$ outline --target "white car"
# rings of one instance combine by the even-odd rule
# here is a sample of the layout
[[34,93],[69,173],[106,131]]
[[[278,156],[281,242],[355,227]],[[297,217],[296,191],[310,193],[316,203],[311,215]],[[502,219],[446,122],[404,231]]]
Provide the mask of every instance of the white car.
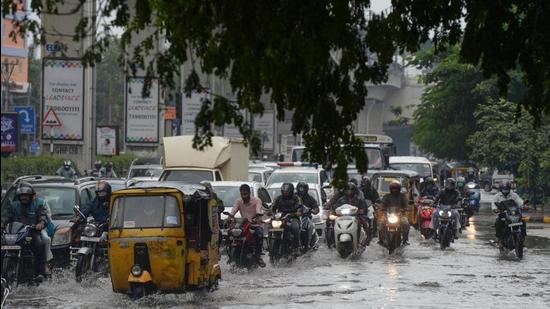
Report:
[[252,182],[258,182],[263,184],[267,184],[266,183],[269,177],[273,172],[273,169],[269,168],[249,168],[248,173],[248,180]]
[[[269,187],[273,184],[278,183],[283,183],[287,182],[292,183],[304,182],[310,184],[315,184],[322,188],[330,185],[330,181],[329,177],[327,173],[324,169],[316,167],[305,167],[301,166],[297,167],[296,164],[288,163],[288,167],[285,167],[274,171],[271,175],[266,184],[267,187]],[[281,166],[284,163],[280,163]]]
[[[326,195],[320,186],[314,183],[308,183],[309,191],[309,195],[313,197],[317,202],[319,204],[320,212],[312,217],[317,231],[319,235],[322,235],[322,231],[323,231],[325,227],[325,223],[322,219],[323,215],[323,207],[326,202]],[[281,188],[284,183],[272,183],[267,189],[273,201],[279,196],[281,195]],[[293,183],[296,192],[297,183]]]

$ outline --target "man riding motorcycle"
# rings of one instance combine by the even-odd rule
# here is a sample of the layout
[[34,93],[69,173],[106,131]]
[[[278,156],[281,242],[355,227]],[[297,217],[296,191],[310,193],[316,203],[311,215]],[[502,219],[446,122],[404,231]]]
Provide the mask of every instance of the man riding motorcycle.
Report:
[[[389,187],[390,193],[385,195],[382,200],[381,205],[382,209],[385,210],[389,209],[391,207],[396,207],[400,208],[401,212],[401,218],[400,218],[402,237],[402,244],[407,245],[409,244],[408,240],[410,225],[407,218],[405,214],[408,206],[408,199],[405,194],[401,193],[401,184],[397,181],[393,181]],[[379,231],[384,231],[386,227],[386,222],[387,221],[383,220]],[[382,233],[379,236],[379,244],[383,244]]]
[[42,231],[48,224],[47,210],[42,199],[37,199],[35,191],[31,184],[22,182],[16,190],[16,196],[17,200],[9,204],[3,211],[1,220],[2,232],[6,225],[13,222],[20,222],[27,225],[34,225],[35,227],[30,233],[32,239],[31,244],[33,252],[35,258],[34,263],[34,267],[37,280],[42,280],[45,270],[46,254],[46,244],[42,236]]
[[[457,240],[460,229],[460,215],[456,209],[454,209],[460,201],[460,193],[456,189],[456,181],[452,178],[448,178],[445,183],[445,190],[440,191],[436,198],[435,204],[440,205],[452,205],[451,215],[454,220],[455,236]],[[432,215],[432,220],[429,227],[436,231],[437,231],[439,226],[439,211],[434,211]],[[436,238],[438,237],[436,233]]]
[[260,219],[257,215],[263,215],[262,201],[259,198],[251,196],[251,188],[246,184],[242,184],[240,187],[240,198],[237,198],[230,212],[231,216],[227,219],[230,220],[238,212],[240,212],[241,217],[246,219],[253,225],[255,242],[255,257],[259,266],[264,268],[266,265],[262,258],[263,238],[264,234]]
[[361,181],[361,191],[363,192],[365,199],[370,201],[370,202],[374,204],[378,200],[380,199],[379,195],[377,191],[372,185],[370,178],[368,176],[364,176]]
[[462,198],[468,197],[467,192],[466,184],[466,180],[464,177],[460,176],[456,178],[456,186],[457,190],[460,194]]
[[76,172],[71,166],[71,161],[69,160],[65,160],[62,167],[59,168],[56,172],[57,175],[70,179],[72,179],[76,178]]
[[311,213],[314,214],[318,214],[320,210],[319,209],[319,205],[317,201],[308,193],[309,191],[309,187],[307,183],[303,182],[299,182],[296,187],[297,195],[301,200],[302,201],[302,205],[310,209]]
[[[108,221],[109,213],[109,202],[112,190],[110,184],[104,181],[98,181],[95,189],[96,195],[93,200],[88,201],[84,207],[80,211],[84,217],[78,216],[76,221],[84,220],[91,215],[94,219],[96,223],[100,225]],[[104,228],[107,228],[106,224]]]
[[339,207],[343,205],[348,204],[356,207],[359,209],[357,218],[364,231],[367,236],[362,245],[364,246],[368,246],[372,237],[369,225],[369,219],[367,215],[369,210],[370,205],[366,204],[368,203],[358,195],[359,190],[355,184],[350,182],[348,186],[344,192],[344,195],[337,200],[334,207],[334,210]]
[[117,174],[116,173],[113,168],[113,163],[111,162],[107,162],[106,165],[99,170],[99,177],[106,178],[118,178]]
[[[499,243],[499,247],[502,247],[504,234],[505,222],[501,220],[503,214],[501,212],[498,208],[497,203],[503,202],[509,200],[513,200],[516,204],[519,209],[521,209],[524,207],[524,203],[520,196],[511,190],[511,185],[509,181],[504,181],[499,184],[499,192],[495,196],[493,201],[491,205],[492,211],[496,214],[498,214],[495,223],[495,235]],[[524,238],[526,235],[526,223],[522,220],[522,225],[521,230]]]
[[435,198],[439,193],[439,188],[437,187],[433,178],[428,176],[424,180],[420,187],[420,196],[431,196]]
[[292,183],[284,183],[281,187],[281,195],[276,198],[272,205],[272,212],[274,213],[281,212],[283,217],[287,215],[287,214],[291,214],[290,221],[290,231],[293,235],[293,247],[294,255],[298,256],[300,247],[300,218],[301,214],[302,202],[298,196],[294,194],[294,187]]
[[102,162],[101,160],[97,160],[94,162],[93,169],[87,171],[87,175],[90,176],[99,177],[101,176]]

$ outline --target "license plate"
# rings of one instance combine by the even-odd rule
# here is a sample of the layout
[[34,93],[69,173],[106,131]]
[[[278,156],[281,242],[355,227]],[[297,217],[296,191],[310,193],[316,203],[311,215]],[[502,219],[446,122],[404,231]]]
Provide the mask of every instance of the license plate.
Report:
[[269,230],[272,232],[283,232],[283,229],[278,228],[280,229],[275,229],[273,228]]
[[388,231],[396,231],[399,229],[397,228],[388,228]]
[[100,238],[101,237],[91,237],[81,236],[80,240],[82,241],[95,242],[99,242]]
[[519,222],[517,223],[510,223],[508,226],[512,227],[517,226],[519,226],[523,224],[524,223]]
[[21,246],[17,245],[2,245],[1,248],[1,250],[20,250],[21,248]]

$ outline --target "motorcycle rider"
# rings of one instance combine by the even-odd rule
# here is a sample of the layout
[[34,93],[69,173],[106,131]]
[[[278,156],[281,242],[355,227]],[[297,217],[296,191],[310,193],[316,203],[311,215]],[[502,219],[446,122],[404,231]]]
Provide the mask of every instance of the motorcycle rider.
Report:
[[[452,178],[448,178],[445,183],[445,189],[439,192],[436,198],[435,204],[452,205],[453,207],[451,210],[451,215],[454,221],[455,235],[456,240],[460,231],[460,215],[456,209],[454,209],[460,201],[460,193],[456,189],[456,181]],[[432,220],[429,227],[436,231],[437,231],[439,226],[439,211],[434,211],[432,215]],[[437,239],[437,232],[435,236]]]
[[272,205],[272,212],[274,213],[281,212],[283,217],[290,213],[291,215],[289,219],[290,223],[290,231],[293,235],[293,253],[295,256],[299,256],[300,240],[300,218],[301,214],[302,202],[298,196],[294,194],[294,187],[292,183],[284,183],[281,187],[281,195],[276,198]]
[[263,238],[264,234],[259,215],[263,215],[263,209],[262,202],[259,198],[251,196],[251,190],[250,186],[246,184],[242,184],[240,187],[240,198],[237,198],[230,212],[233,217],[238,212],[240,212],[241,217],[246,219],[253,225],[255,241],[255,255],[258,265],[263,268],[266,265],[262,258]]
[[[308,212],[308,215],[302,217],[302,224],[305,224],[307,222],[306,219],[310,221],[311,224],[313,224],[312,217],[311,219],[311,214],[316,215],[320,211],[318,202],[309,194],[309,187],[307,183],[303,182],[299,182],[296,187],[297,195],[301,199],[304,210],[304,213]],[[309,244],[308,247],[309,249]]]
[[[497,203],[509,200],[513,200],[516,204],[519,209],[521,209],[524,207],[524,203],[520,196],[514,192],[511,191],[511,185],[509,181],[505,180],[499,184],[499,192],[495,196],[491,206],[492,211],[496,214],[498,214],[495,223],[495,235],[498,241],[500,247],[502,247],[504,234],[505,222],[501,220],[503,215],[501,211],[498,208]],[[526,224],[524,220],[521,220],[523,224],[521,230],[524,237],[526,236]]]
[[71,161],[69,160],[65,160],[62,167],[61,167],[56,171],[56,175],[58,175],[69,179],[73,179],[76,178],[76,172],[71,166]]
[[460,176],[456,178],[456,187],[462,198],[468,197],[467,192],[466,184],[466,180],[464,177]]
[[378,200],[380,199],[379,195],[376,189],[372,185],[370,178],[368,176],[364,176],[361,181],[361,185],[360,187],[362,192],[363,192],[365,199],[369,200],[370,202],[374,204]]
[[93,169],[92,169],[87,172],[88,176],[100,177],[101,176],[102,162],[101,160],[96,160],[94,163]]
[[[389,209],[391,207],[396,207],[400,208],[401,212],[401,217],[400,219],[402,235],[402,244],[407,245],[409,244],[408,240],[410,225],[406,216],[405,213],[408,207],[408,199],[404,193],[401,193],[401,184],[397,181],[393,181],[389,186],[390,193],[385,195],[382,200],[381,205],[382,209],[385,210]],[[380,232],[384,230],[386,225],[386,219],[381,222]],[[383,243],[383,238],[382,233],[378,236],[381,237],[378,243],[381,244]]]
[[[84,220],[90,215],[94,218],[95,222],[100,225],[108,221],[109,213],[109,202],[112,190],[110,184],[105,181],[101,180],[97,182],[95,190],[96,196],[92,200],[88,201],[84,207],[80,211],[84,217],[83,219],[80,214],[77,218],[77,221]],[[106,224],[104,228],[107,228]]]
[[357,207],[359,210],[357,217],[359,224],[361,225],[367,236],[362,245],[364,246],[368,246],[372,237],[369,225],[370,221],[368,217],[369,207],[365,199],[360,198],[359,194],[359,190],[354,183],[350,182],[343,195],[335,204],[334,209],[335,209],[345,204],[348,204]]
[[425,196],[432,196],[434,199],[439,193],[439,188],[437,187],[433,178],[428,176],[424,180],[420,187],[420,196],[424,197]]
[[45,271],[46,254],[46,244],[42,237],[42,230],[45,229],[48,223],[47,210],[42,199],[36,197],[36,193],[31,184],[25,182],[21,182],[16,190],[16,200],[9,204],[2,212],[1,224],[3,231],[7,224],[14,222],[20,222],[27,225],[34,225],[35,227],[30,233],[32,239],[31,244],[34,256],[34,268],[37,282],[43,280],[43,276]]
[[117,174],[116,173],[113,168],[113,163],[111,162],[107,162],[105,166],[100,169],[99,173],[99,177],[106,178],[118,178]]

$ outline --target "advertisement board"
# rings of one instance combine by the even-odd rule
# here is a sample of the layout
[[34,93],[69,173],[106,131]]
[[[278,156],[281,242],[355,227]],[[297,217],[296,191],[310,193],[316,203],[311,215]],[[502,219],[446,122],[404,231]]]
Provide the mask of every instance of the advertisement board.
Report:
[[[43,60],[43,83],[42,92],[43,96],[42,115],[42,120],[46,113],[51,109],[56,113],[62,125],[53,131],[49,130],[43,130],[42,137],[44,139],[75,141],[79,141],[83,140],[83,124],[84,116],[83,112],[84,96],[84,67],[79,59],[46,59]],[[50,132],[54,132],[52,137]]]
[[182,114],[181,135],[195,135],[195,119],[200,111],[202,106],[202,99],[207,98],[208,94],[204,93],[193,92],[190,98],[184,95],[182,99]]
[[118,126],[96,126],[96,151],[97,155],[102,155],[109,156],[118,155]]
[[149,79],[151,83],[149,93],[145,98],[142,94],[143,88],[146,81],[145,77],[139,77],[135,78],[128,78],[126,86],[126,143],[136,143],[145,144],[158,143],[159,139],[159,111],[158,107],[159,101],[159,87],[157,79]]
[[19,113],[1,113],[1,153],[12,153],[17,151],[18,129],[18,121]]

